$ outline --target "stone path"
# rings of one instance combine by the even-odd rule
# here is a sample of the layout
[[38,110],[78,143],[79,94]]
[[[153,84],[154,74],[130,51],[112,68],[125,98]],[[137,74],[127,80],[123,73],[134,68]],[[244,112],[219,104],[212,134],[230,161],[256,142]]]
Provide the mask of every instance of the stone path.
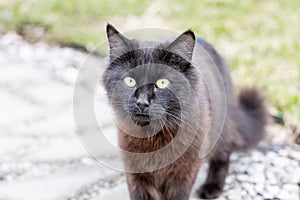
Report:
[[[72,200],[97,199],[129,199],[125,179],[123,174],[100,164],[89,155],[80,142],[75,133],[72,109],[72,98],[74,85],[78,72],[78,67],[85,58],[86,54],[66,48],[51,47],[43,43],[30,45],[14,34],[7,34],[0,37],[0,153],[0,200],[45,200],[68,199]],[[258,149],[251,153],[236,153],[232,155],[232,161],[224,195],[219,199],[275,199],[298,200],[300,195],[300,147],[293,144],[287,138],[288,132],[272,125],[269,129],[269,139],[263,142]],[[197,179],[196,188],[203,180],[207,166],[205,165],[201,170]],[[105,125],[107,129],[115,130],[111,123]],[[102,59],[94,59],[98,62],[103,63]],[[193,193],[192,199],[196,199]]]

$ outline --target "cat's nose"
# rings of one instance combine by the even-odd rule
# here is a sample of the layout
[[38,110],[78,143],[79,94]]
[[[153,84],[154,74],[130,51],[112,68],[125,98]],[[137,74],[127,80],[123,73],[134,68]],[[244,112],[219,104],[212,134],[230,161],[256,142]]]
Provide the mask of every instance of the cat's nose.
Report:
[[136,102],[137,106],[143,111],[145,108],[149,107],[149,103],[148,98],[146,94],[140,94]]

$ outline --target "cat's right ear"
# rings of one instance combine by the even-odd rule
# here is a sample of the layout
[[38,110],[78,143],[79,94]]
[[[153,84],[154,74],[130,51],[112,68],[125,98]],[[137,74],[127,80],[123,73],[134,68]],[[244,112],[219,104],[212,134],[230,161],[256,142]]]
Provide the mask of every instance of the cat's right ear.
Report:
[[195,36],[193,31],[189,30],[187,30],[179,36],[169,45],[168,50],[169,52],[177,54],[181,56],[185,59],[189,61],[193,60],[192,59],[193,51],[195,44]]
[[109,44],[109,51],[110,59],[113,60],[121,56],[130,50],[130,46],[131,41],[125,37],[116,29],[110,24],[108,23],[106,27],[106,32]]

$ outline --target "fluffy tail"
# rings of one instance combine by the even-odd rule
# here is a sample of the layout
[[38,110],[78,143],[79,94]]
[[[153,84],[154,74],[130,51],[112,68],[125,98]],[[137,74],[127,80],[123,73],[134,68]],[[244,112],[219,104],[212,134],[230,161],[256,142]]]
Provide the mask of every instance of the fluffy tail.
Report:
[[261,93],[255,88],[246,88],[240,92],[239,97],[239,101],[238,110],[235,121],[236,126],[237,130],[240,135],[242,140],[241,144],[238,148],[238,150],[245,150],[255,146],[260,140],[264,137],[265,127],[268,122],[269,115],[265,104],[265,100]]

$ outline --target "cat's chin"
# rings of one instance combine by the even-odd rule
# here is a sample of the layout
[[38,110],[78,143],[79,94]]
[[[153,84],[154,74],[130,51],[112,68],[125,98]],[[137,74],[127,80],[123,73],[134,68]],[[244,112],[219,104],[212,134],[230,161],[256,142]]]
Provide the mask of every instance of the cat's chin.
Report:
[[149,115],[133,115],[132,118],[133,122],[139,126],[143,127],[146,126],[150,124],[151,120]]
[[139,126],[144,127],[149,125],[151,123],[149,122],[135,121],[135,123]]

